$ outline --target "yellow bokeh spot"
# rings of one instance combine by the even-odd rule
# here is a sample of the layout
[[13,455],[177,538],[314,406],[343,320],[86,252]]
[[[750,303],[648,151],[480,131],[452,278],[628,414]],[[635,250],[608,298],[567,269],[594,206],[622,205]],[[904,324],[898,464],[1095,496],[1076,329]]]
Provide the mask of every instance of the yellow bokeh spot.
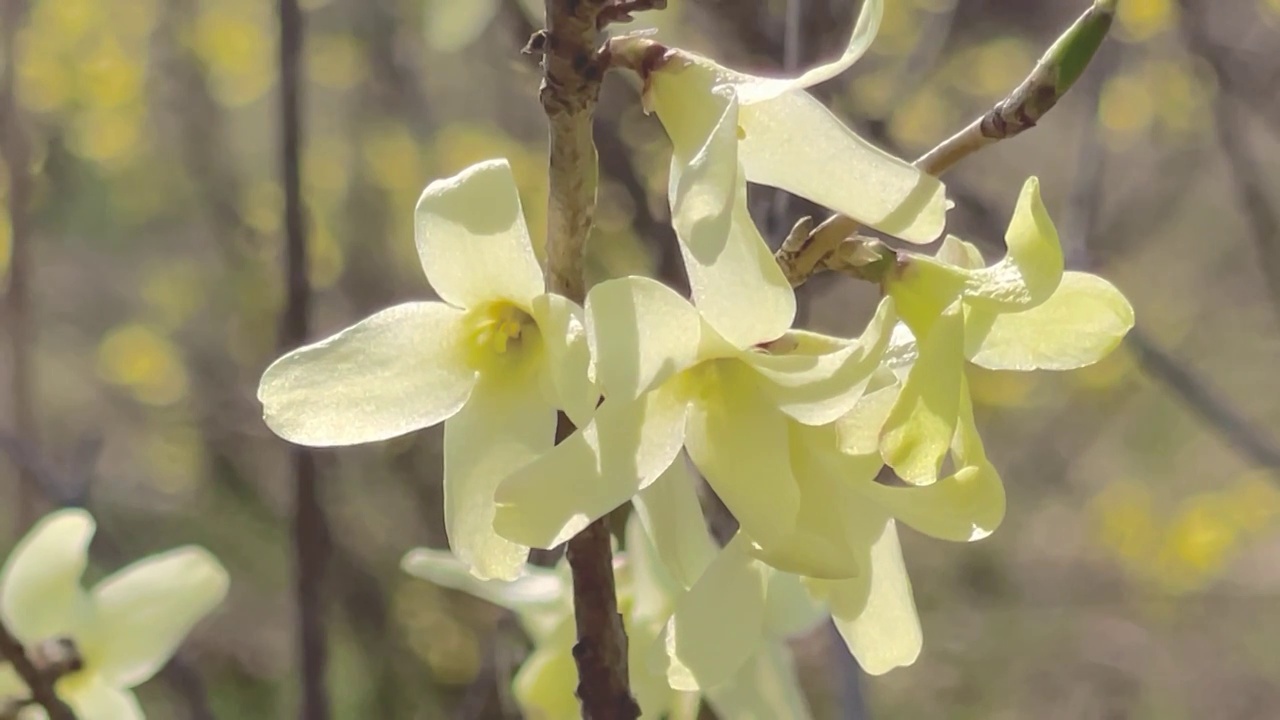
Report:
[[954,108],[936,91],[926,88],[918,92],[895,111],[891,119],[890,130],[894,138],[903,145],[914,150],[922,149],[930,146],[945,135],[953,124]]
[[278,183],[271,180],[260,180],[244,187],[241,199],[241,213],[247,223],[261,234],[268,235],[278,232],[281,228],[283,203],[283,192]]
[[179,260],[156,265],[147,271],[140,285],[140,295],[150,307],[151,313],[165,329],[175,330],[188,320],[201,306],[205,300],[201,270],[194,262]]
[[964,69],[958,75],[962,88],[980,97],[987,98],[1001,97],[1023,80],[1034,65],[1035,58],[1029,44],[1019,37],[1006,37],[989,41],[973,49],[968,61],[956,64]]
[[875,41],[870,48],[873,53],[892,56],[900,56],[908,54],[914,47],[919,38],[921,25],[914,10],[909,3],[901,2],[885,3],[881,24]]
[[331,287],[340,278],[345,266],[345,260],[343,250],[327,222],[316,222],[311,229],[308,248],[308,275],[313,288],[324,289]]
[[265,29],[251,19],[220,10],[203,13],[196,21],[194,36],[194,49],[208,67],[214,84],[214,91],[221,102],[232,106],[244,105],[259,98],[273,84],[275,63],[271,51],[272,45]]
[[0,205],[0,286],[6,285],[11,260],[12,244],[12,227],[7,205]]
[[18,69],[19,97],[24,107],[39,112],[52,112],[62,109],[69,104],[74,93],[75,78],[69,65],[53,53],[39,53],[27,52],[23,56]]
[[377,185],[387,191],[410,188],[420,191],[422,170],[421,153],[418,142],[406,126],[399,123],[384,123],[366,133],[361,142],[361,155],[366,174]]
[[1121,38],[1128,41],[1141,42],[1170,29],[1177,21],[1177,9],[1174,0],[1126,0],[1118,4],[1116,15],[1116,22]]
[[1280,0],[1258,0],[1263,9],[1271,12],[1280,17]]
[[1138,482],[1126,481],[1110,485],[1094,498],[1091,508],[1100,543],[1121,559],[1130,563],[1142,563],[1152,556],[1157,546],[1157,527],[1152,508],[1152,499],[1146,486]]
[[31,27],[39,33],[42,40],[47,40],[49,44],[43,46],[50,50],[74,47],[93,27],[97,27],[104,21],[103,12],[107,10],[107,3],[102,0],[56,0],[36,3],[32,11]]
[[1226,507],[1217,495],[1205,494],[1190,498],[1184,503],[1180,513],[1172,520],[1168,533],[1167,548],[1176,559],[1197,575],[1204,575],[1219,569],[1225,562],[1229,552],[1235,546],[1237,534]]
[[97,360],[98,372],[104,380],[128,389],[140,403],[159,406],[172,404],[182,399],[187,391],[188,377],[177,348],[165,337],[151,327],[138,323],[130,323],[113,328],[103,339],[98,347]]
[[139,149],[139,143],[145,121],[140,107],[131,106],[119,109],[81,112],[75,119],[72,125],[69,145],[76,154],[87,160],[105,164],[123,162],[133,157]]
[[306,67],[309,78],[318,85],[341,90],[350,88],[358,84],[366,77],[368,68],[359,46],[352,36],[329,34],[315,36],[308,41],[307,48]]
[[113,109],[132,103],[141,98],[145,57],[130,57],[114,38],[105,37],[80,59],[77,87],[77,97],[92,108],[101,109]]
[[1106,81],[1102,89],[1099,104],[1099,120],[1110,133],[1109,139],[1131,140],[1149,129],[1155,116],[1156,104],[1147,80],[1139,74],[1129,73],[1121,73],[1113,76]]

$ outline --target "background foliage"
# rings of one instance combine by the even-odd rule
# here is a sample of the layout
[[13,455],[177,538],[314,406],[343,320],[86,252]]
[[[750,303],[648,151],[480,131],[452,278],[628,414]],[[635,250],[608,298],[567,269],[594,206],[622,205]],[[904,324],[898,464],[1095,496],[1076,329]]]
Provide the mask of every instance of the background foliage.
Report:
[[[1077,89],[1033,132],[985,151],[950,174],[952,230],[994,251],[1024,175],[1039,174],[1070,264],[1109,276],[1133,302],[1140,322],[1133,339],[1100,366],[1068,374],[970,374],[983,435],[1009,489],[1011,513],[998,534],[973,546],[951,546],[903,533],[927,643],[919,663],[871,682],[834,659],[844,650],[821,632],[795,644],[820,716],[862,697],[868,717],[1262,717],[1280,701],[1280,577],[1274,561],[1280,553],[1280,407],[1271,370],[1280,359],[1280,183],[1262,170],[1280,161],[1280,1],[1124,0],[1110,41]],[[102,522],[94,556],[106,566],[187,541],[205,544],[232,570],[232,597],[141,698],[155,717],[275,718],[294,714],[296,690],[285,452],[260,421],[252,389],[274,352],[282,223],[275,148],[275,23],[272,4],[254,0],[34,0],[17,33],[16,89],[34,181],[30,320],[35,332],[0,362],[11,377],[17,354],[30,354],[31,373],[6,384],[0,431],[0,551],[21,535],[19,470],[39,479],[44,504],[86,504]],[[426,183],[490,156],[511,158],[535,236],[545,224],[545,142],[536,69],[518,52],[533,27],[519,3],[436,0],[307,0],[305,186],[320,337],[384,306],[426,293],[412,244],[412,206]],[[319,454],[335,556],[329,577],[330,687],[336,718],[497,717],[516,713],[504,687],[526,648],[515,625],[494,608],[402,575],[398,559],[413,545],[442,546],[438,428],[386,444]],[[889,3],[880,39],[853,72],[816,90],[840,114],[887,147],[909,156],[925,151],[1012,88],[1084,3],[1025,3],[1008,0],[900,0]],[[667,141],[624,81],[612,78],[600,108],[601,202],[587,270],[593,279],[642,272],[682,282],[666,213]],[[848,0],[674,0],[651,18],[669,41],[753,70],[803,66],[837,51],[855,12]],[[820,278],[800,294],[805,322],[823,331],[857,333],[873,307],[871,291],[844,279]],[[806,206],[763,190],[753,197],[755,216],[776,243]],[[0,222],[0,276],[10,282],[10,223]],[[24,394],[32,400],[31,427],[13,409]]]

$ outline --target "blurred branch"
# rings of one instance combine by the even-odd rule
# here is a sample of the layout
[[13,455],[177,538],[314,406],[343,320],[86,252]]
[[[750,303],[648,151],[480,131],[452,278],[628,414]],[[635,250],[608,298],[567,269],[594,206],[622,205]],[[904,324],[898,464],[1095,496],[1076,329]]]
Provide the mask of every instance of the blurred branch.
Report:
[[[1248,223],[1261,262],[1265,282],[1274,308],[1280,313],[1280,214],[1266,195],[1267,177],[1255,153],[1247,144],[1247,127],[1233,100],[1227,97],[1219,97],[1213,102],[1214,128],[1218,143],[1230,166],[1229,179],[1233,187],[1233,193]],[[1214,48],[1205,31],[1206,19],[1203,14],[1194,10],[1191,3],[1184,0],[1180,20],[1180,31],[1189,50],[1203,58],[1212,68],[1220,85],[1230,85],[1230,74],[1222,54]]]
[[[605,67],[599,52],[598,23],[610,0],[546,0],[545,51],[540,99],[549,121],[549,192],[546,275],[548,290],[581,304],[585,299],[584,246],[592,225],[598,182],[598,155],[594,144],[592,120]],[[568,542],[566,554],[571,568],[577,638],[573,651],[579,678],[577,690],[583,717],[592,720],[626,720],[640,716],[640,709],[629,688],[627,639],[617,604],[610,535],[605,517],[594,522]],[[556,441],[564,440],[575,429],[561,413]]]
[[[3,44],[2,73],[0,77],[0,155],[7,170],[10,235],[8,286],[5,297],[5,310],[11,368],[10,383],[10,399],[14,431],[23,442],[35,445],[39,442],[33,395],[37,382],[33,358],[35,335],[31,291],[34,286],[30,210],[32,190],[30,145],[22,124],[22,112],[18,101],[16,75],[19,62],[17,36],[28,9],[26,0],[7,0],[0,12],[0,40]],[[33,523],[38,513],[39,495],[34,478],[20,465],[16,470],[19,482],[16,525],[22,529]]]
[[[284,353],[304,343],[308,334],[311,294],[308,276],[308,256],[301,186],[301,147],[302,141],[300,63],[304,41],[302,13],[297,0],[279,0],[278,11],[280,30],[279,48],[281,177],[284,192],[286,300],[279,333],[279,350]],[[324,617],[325,604],[324,581],[331,554],[328,525],[317,489],[317,471],[313,453],[301,447],[291,447],[290,452],[295,494],[293,535],[296,573],[295,602],[297,607],[302,691],[301,720],[328,720],[330,713],[326,682],[327,653]]]
[[[914,164],[928,175],[940,175],[964,158],[993,143],[1013,137],[1035,126],[1044,115],[1050,111],[1080,76],[1106,35],[1115,12],[1115,0],[1098,0],[1046,51],[1028,77],[1006,97],[986,113],[918,159]],[[792,231],[775,256],[793,287],[802,284],[814,273],[820,271],[824,262],[844,240],[853,236],[859,227],[858,222],[844,215],[833,215],[809,232]]]
[[59,664],[52,664],[48,667],[39,666],[33,653],[31,655],[0,620],[0,656],[10,663],[17,674],[27,685],[32,694],[31,701],[43,708],[51,720],[76,720],[76,716],[70,707],[57,696],[54,687],[59,678],[76,667]]

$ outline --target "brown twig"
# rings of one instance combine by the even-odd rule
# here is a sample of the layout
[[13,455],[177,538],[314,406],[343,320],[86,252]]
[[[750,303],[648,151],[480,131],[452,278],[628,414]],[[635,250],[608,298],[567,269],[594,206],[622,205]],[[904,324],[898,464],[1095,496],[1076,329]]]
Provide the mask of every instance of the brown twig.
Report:
[[76,716],[70,707],[58,697],[55,688],[58,678],[70,671],[78,668],[78,662],[39,664],[33,653],[29,653],[19,640],[13,636],[4,623],[0,620],[0,657],[9,663],[28,686],[31,692],[31,701],[43,708],[51,720],[76,720]]
[[[33,394],[36,380],[32,352],[35,339],[31,290],[34,285],[29,215],[32,186],[30,174],[30,149],[21,122],[21,114],[16,94],[16,69],[19,61],[16,38],[28,8],[26,0],[8,0],[0,14],[3,36],[3,73],[0,77],[0,152],[8,173],[8,210],[10,226],[10,257],[9,280],[5,301],[11,367],[10,396],[13,430],[24,443],[35,446],[38,442]],[[16,471],[19,480],[16,525],[25,528],[33,523],[38,513],[39,493],[33,477],[20,466]]]
[[[286,303],[279,332],[279,347],[282,352],[295,348],[307,339],[311,293],[308,276],[308,257],[301,190],[301,149],[302,137],[299,68],[303,45],[303,18],[297,0],[279,0],[280,41],[279,45],[281,170],[284,193]],[[317,489],[317,469],[311,451],[295,447],[290,449],[295,488],[293,535],[302,691],[303,695],[300,716],[303,720],[326,720],[330,715],[325,679],[327,659],[324,625],[324,580],[331,552],[328,527]]]
[[[539,96],[549,121],[549,200],[546,279],[549,290],[580,303],[586,298],[583,268],[585,242],[591,227],[598,182],[598,160],[592,132],[592,119],[607,61],[600,51],[598,32],[605,9],[617,5],[609,0],[545,0],[547,27],[539,48],[543,53],[543,81]],[[630,720],[639,716],[639,708],[630,691],[627,658],[627,640],[617,603],[610,537],[604,518],[593,523],[568,543],[567,558],[572,571],[577,639],[573,652],[579,675],[578,693],[583,717],[592,720]],[[562,414],[557,441],[573,433],[573,427]]]
[[[912,163],[928,175],[939,176],[958,162],[984,147],[1015,136],[1035,126],[1069,89],[1105,36],[1115,11],[1115,0],[1098,0],[1061,37],[1046,53],[1023,82],[989,111]],[[803,236],[795,229],[774,256],[793,287],[801,285],[813,274],[824,269],[824,262],[833,255],[842,243],[856,233],[860,226],[857,221],[842,215],[833,215]]]

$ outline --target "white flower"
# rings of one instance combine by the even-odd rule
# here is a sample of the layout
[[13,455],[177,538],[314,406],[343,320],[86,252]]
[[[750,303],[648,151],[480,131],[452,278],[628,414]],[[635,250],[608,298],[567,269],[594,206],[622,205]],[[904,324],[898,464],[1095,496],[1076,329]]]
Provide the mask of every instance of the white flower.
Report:
[[[81,577],[87,565],[87,548],[96,528],[93,518],[84,510],[70,509],[48,514],[19,543],[0,572],[0,616],[11,633],[27,647],[59,638],[70,638],[84,663],[82,668],[58,679],[55,689],[60,698],[70,705],[79,720],[133,720],[145,717],[131,689],[149,680],[172,656],[187,633],[225,598],[229,581],[224,567],[203,548],[188,546],[145,558],[109,576],[87,593],[81,586]],[[0,697],[29,697],[29,690],[10,665],[0,666]],[[43,711],[28,707],[22,719],[43,717]]]
[[598,395],[588,377],[590,358],[578,305],[560,296],[546,293],[542,272],[534,255],[511,170],[505,159],[477,164],[454,177],[433,182],[425,189],[416,209],[417,248],[428,280],[444,302],[409,302],[384,310],[326,339],[284,355],[264,372],[259,391],[267,425],[282,438],[308,446],[339,446],[384,440],[444,422],[444,492],[446,529],[452,549],[479,577],[510,579],[521,573],[528,549],[497,536],[492,529],[494,488],[508,473],[552,448],[558,407],[576,423],[585,424],[594,409]]

